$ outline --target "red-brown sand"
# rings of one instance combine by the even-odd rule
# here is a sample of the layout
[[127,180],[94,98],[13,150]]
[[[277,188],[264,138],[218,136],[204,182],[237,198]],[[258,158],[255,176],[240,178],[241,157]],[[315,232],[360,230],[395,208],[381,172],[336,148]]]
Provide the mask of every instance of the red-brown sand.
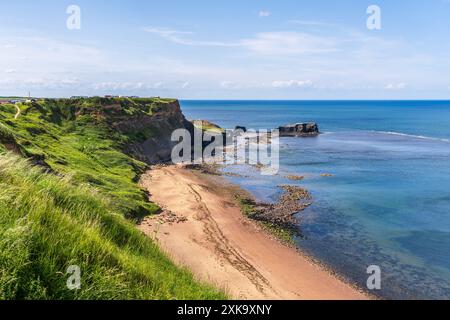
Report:
[[154,167],[142,177],[141,183],[151,194],[150,199],[165,209],[163,214],[148,218],[140,225],[140,229],[159,243],[162,248],[177,264],[188,267],[198,279],[211,283],[227,292],[233,299],[325,299],[330,300],[339,299],[369,299],[369,297],[334,276],[319,265],[314,263],[294,249],[282,244],[263,230],[254,222],[244,217],[225,180],[220,177],[212,177],[178,166]]

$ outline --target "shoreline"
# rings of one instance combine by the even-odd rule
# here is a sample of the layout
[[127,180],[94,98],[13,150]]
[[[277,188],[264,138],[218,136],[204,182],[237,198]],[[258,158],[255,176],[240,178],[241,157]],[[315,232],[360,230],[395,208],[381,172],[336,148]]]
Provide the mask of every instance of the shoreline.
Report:
[[209,174],[175,165],[151,167],[141,178],[140,185],[149,191],[151,201],[156,202],[163,210],[162,214],[145,218],[139,226],[140,230],[157,241],[163,250],[178,264],[189,269],[199,280],[214,284],[235,299],[338,300],[349,300],[372,299],[369,295],[343,280],[333,272],[304,253],[298,248],[284,244],[255,221],[245,216],[233,195],[238,194],[251,195],[247,191],[231,183],[221,176]]

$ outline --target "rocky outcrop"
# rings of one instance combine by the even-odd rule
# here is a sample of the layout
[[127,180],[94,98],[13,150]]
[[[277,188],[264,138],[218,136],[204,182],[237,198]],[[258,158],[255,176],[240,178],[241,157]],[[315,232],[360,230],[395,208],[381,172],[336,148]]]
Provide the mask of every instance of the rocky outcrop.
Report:
[[312,123],[300,123],[287,125],[280,127],[279,126],[280,137],[307,137],[316,136],[320,133],[318,125],[316,123],[310,122]]
[[247,132],[247,128],[243,126],[236,126],[235,129],[235,131],[241,131],[245,133]]
[[296,214],[302,211],[311,205],[312,197],[308,191],[298,186],[286,185],[280,186],[280,188],[284,191],[277,203],[270,204],[266,203],[257,203],[250,199],[246,199],[247,204],[251,206],[250,218],[268,223],[285,228],[295,233],[298,233],[298,221],[296,218]]
[[198,129],[200,129],[206,132],[221,133],[225,132],[225,130],[218,125],[211,122],[207,120],[192,120],[193,125]]

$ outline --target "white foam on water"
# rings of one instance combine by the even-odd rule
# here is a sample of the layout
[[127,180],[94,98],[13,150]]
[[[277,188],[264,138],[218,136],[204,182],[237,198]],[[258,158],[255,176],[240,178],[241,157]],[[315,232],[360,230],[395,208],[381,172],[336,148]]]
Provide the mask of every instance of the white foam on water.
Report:
[[450,142],[450,139],[440,138],[431,137],[419,135],[415,135],[402,133],[389,131],[371,131],[371,132],[383,134],[393,135],[407,137],[418,139],[427,140],[437,141],[446,142]]

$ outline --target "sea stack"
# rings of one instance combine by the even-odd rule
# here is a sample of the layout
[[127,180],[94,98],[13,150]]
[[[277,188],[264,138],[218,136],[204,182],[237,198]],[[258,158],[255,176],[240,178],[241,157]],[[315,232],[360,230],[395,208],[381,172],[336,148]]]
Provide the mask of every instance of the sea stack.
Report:
[[280,135],[282,137],[311,137],[316,136],[320,133],[319,130],[317,123],[311,122],[309,123],[304,123],[290,124],[283,126],[279,127]]

